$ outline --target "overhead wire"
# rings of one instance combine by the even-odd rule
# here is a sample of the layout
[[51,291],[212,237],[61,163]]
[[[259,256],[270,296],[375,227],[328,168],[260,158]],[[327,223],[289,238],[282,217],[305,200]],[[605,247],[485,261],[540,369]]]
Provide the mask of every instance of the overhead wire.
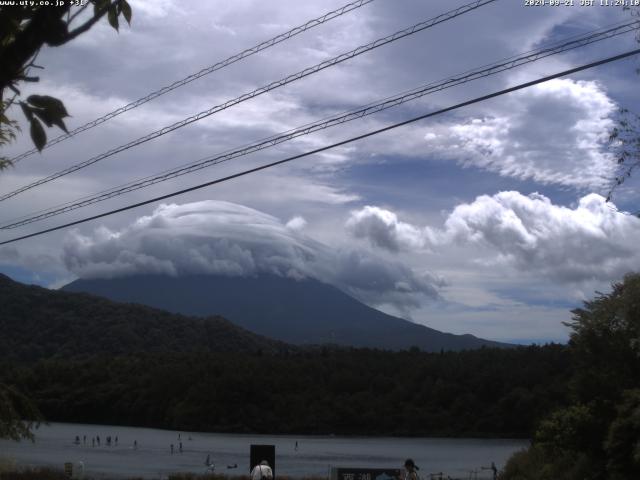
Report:
[[194,191],[270,168],[357,141],[413,123],[421,120],[439,115],[467,106],[478,103],[558,78],[633,56],[640,53],[640,49],[635,49],[624,53],[550,75],[531,81],[523,83],[447,107],[353,137],[329,145],[252,168],[230,175],[149,199],[78,220],[17,237],[0,242],[0,246],[31,238],[119,213],[156,202]]
[[154,139],[238,104],[325,69],[400,39],[414,34],[474,10],[498,0],[476,0],[430,19],[416,24],[332,58],[271,83],[198,113],[171,125],[162,128],[144,136],[86,160],[5,194],[0,195],[0,201],[4,201],[21,193],[77,171],[119,153]]
[[12,220],[0,227],[5,230],[16,228],[62,214],[162,182],[271,147],[298,137],[358,119],[417,99],[429,94],[512,69],[554,55],[640,29],[640,19],[617,24],[613,27],[585,33],[580,36],[572,36],[572,40],[559,42],[516,56],[481,67],[401,93],[351,111],[332,116],[258,141],[250,144],[210,156],[180,167],[175,168],[88,196]]
[[[43,148],[45,149],[75,136],[80,133],[93,128],[113,118],[138,107],[161,96],[196,80],[285,41],[299,34],[330,21],[374,1],[375,0],[357,0],[309,21],[286,32],[280,34],[257,45],[242,51],[214,64],[152,92],[147,95],[114,110],[102,116],[80,126],[47,142]],[[33,148],[18,155],[10,160],[14,165],[25,158],[39,152],[38,148]]]

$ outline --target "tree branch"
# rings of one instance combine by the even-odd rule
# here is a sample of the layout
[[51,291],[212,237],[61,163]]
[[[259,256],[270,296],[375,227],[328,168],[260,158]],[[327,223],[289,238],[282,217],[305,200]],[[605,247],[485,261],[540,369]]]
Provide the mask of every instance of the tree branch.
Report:
[[68,27],[80,13],[81,14],[89,5],[89,3],[86,3],[81,7],[72,15],[69,18],[67,22]]
[[73,39],[79,35],[87,31],[99,20],[108,12],[109,8],[115,6],[117,2],[115,0],[112,4],[111,2],[100,9],[95,13],[93,17],[77,28],[68,33],[65,39],[65,43]]

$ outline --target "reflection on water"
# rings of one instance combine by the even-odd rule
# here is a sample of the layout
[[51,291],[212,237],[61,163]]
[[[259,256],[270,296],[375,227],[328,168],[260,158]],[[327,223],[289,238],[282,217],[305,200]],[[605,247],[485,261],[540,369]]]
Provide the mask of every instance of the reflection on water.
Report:
[[[249,473],[249,444],[274,444],[276,448],[276,474],[298,477],[309,476],[327,476],[330,466],[400,468],[407,457],[412,457],[420,468],[421,477],[426,480],[431,472],[444,472],[452,476],[469,478],[469,471],[480,470],[477,478],[490,478],[489,472],[480,469],[494,461],[500,469],[511,453],[527,446],[527,441],[513,440],[442,439],[424,438],[291,436],[281,436],[202,433],[114,426],[52,423],[37,430],[35,443],[0,440],[0,456],[14,458],[19,465],[43,466],[48,465],[62,468],[64,462],[83,462],[87,474],[91,476],[132,476],[152,478],[166,477],[170,472],[187,472],[204,473],[207,455],[216,464],[215,472],[233,475],[244,475]],[[100,436],[100,446],[91,442]],[[106,445],[107,436],[111,436],[111,446]],[[237,468],[227,469],[235,463]]]

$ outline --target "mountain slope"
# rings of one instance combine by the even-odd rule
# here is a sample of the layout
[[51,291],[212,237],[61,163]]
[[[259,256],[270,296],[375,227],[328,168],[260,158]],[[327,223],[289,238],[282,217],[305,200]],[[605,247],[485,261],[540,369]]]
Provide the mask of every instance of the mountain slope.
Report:
[[140,305],[122,304],[85,294],[49,290],[41,287],[22,285],[1,274],[0,276],[0,359],[29,360],[53,357],[64,358],[97,354],[117,354],[141,352],[191,352],[196,351],[219,352],[276,352],[288,347],[278,342],[261,337],[234,325],[221,317],[191,318]]
[[67,291],[86,292],[122,302],[140,303],[176,313],[201,316],[219,314],[236,324],[259,334],[296,344],[314,344],[329,343],[341,345],[390,349],[403,349],[415,346],[427,351],[471,349],[483,346],[508,346],[469,335],[456,335],[445,333],[386,314],[365,305],[334,287],[312,279],[296,280],[270,275],[249,278],[200,275],[177,277],[154,275],[140,275],[125,278],[77,280],[62,288]]

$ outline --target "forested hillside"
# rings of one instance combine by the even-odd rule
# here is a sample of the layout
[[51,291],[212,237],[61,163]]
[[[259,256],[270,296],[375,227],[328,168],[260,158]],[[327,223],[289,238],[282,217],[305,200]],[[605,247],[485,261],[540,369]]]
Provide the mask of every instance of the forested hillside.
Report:
[[104,354],[118,355],[139,352],[192,352],[197,351],[220,352],[275,352],[289,347],[282,343],[259,336],[234,325],[221,317],[192,318],[139,305],[121,304],[87,294],[69,293],[20,284],[0,274],[0,359],[31,360],[42,358],[65,358]]
[[529,437],[535,422],[553,408],[562,405],[568,371],[568,359],[565,346],[551,345],[510,349],[492,349],[436,354],[413,351],[340,350],[322,349],[314,351],[273,355],[220,353],[131,355],[119,357],[97,357],[85,360],[46,360],[27,366],[1,366],[7,382],[18,385],[33,397],[48,420],[164,427],[185,430],[229,432],[466,436]]

